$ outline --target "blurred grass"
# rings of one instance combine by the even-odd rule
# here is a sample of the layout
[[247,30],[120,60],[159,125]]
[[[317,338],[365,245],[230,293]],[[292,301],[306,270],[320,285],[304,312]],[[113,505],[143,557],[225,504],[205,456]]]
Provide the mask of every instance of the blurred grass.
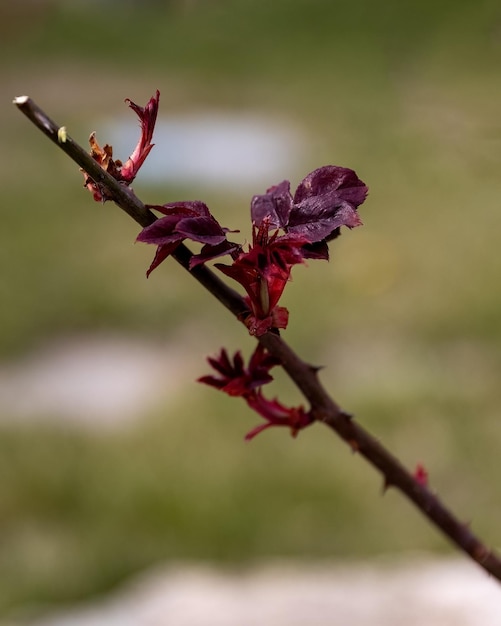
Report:
[[[54,5],[31,22],[4,15],[5,36],[0,39],[0,74],[2,78],[0,181],[3,193],[0,256],[0,352],[6,360],[56,336],[98,329],[165,338],[190,325],[214,334],[214,349],[252,345],[237,326],[171,262],[144,281],[152,250],[132,243],[139,228],[112,206],[96,206],[82,189],[79,172],[14,110],[9,99],[28,92],[79,141],[102,128],[107,118],[125,113],[124,97],[143,103],[158,86],[162,93],[161,110],[254,110],[284,117],[309,134],[301,171],[283,173],[295,185],[309,170],[328,162],[355,168],[371,191],[361,211],[365,227],[342,235],[332,248],[332,263],[298,268],[283,301],[292,311],[287,338],[305,358],[328,365],[323,377],[338,399],[412,466],[420,460],[430,469],[433,486],[492,542],[497,544],[501,501],[495,478],[499,470],[500,289],[500,121],[501,9],[497,2],[330,2],[318,0],[224,0],[139,9]],[[446,549],[446,544],[393,492],[379,499],[380,480],[319,425],[294,440],[271,432],[244,446],[241,437],[255,422],[243,405],[196,387],[180,406],[166,406],[164,415],[150,415],[132,432],[99,436],[46,427],[1,427],[0,610],[10,614],[103,592],[134,571],[161,559],[212,559],[235,562],[271,557],[351,557],[401,549]],[[152,203],[187,197],[204,199],[224,225],[241,228],[246,238],[249,197],[238,192],[142,186],[140,178],[134,187],[142,199]],[[276,385],[281,397],[299,401],[281,378]]]

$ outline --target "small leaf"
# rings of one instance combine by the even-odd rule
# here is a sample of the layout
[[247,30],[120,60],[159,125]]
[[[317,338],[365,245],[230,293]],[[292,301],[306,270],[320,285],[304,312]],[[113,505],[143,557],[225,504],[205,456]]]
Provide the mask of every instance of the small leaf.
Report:
[[141,129],[141,134],[138,142],[133,152],[127,161],[123,165],[121,169],[121,179],[128,184],[132,182],[154,145],[151,143],[158,112],[160,92],[157,90],[155,95],[148,102],[144,108],[127,99],[126,101],[131,109],[136,113],[140,121]]
[[236,252],[237,252],[241,249],[240,245],[226,240],[217,245],[204,245],[200,253],[190,258],[190,269],[198,265],[222,256]]
[[286,229],[292,205],[292,197],[290,191],[290,182],[286,180],[267,190],[266,194],[254,196],[251,203],[251,216],[253,224],[258,227],[262,224],[263,220],[268,219],[268,228],[279,228]]
[[147,279],[152,271],[157,267],[176,249],[180,242],[181,241],[176,241],[169,244],[161,245],[157,248],[154,259],[146,273]]

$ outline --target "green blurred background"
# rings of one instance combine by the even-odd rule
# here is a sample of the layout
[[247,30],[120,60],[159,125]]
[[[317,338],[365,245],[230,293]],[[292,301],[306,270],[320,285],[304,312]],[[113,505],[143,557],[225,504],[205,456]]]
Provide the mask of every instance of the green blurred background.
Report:
[[[408,464],[425,463],[434,489],[491,544],[499,544],[500,493],[501,309],[501,175],[501,8],[498,1],[366,0],[203,0],[159,2],[3,2],[0,19],[2,229],[0,233],[0,351],[3,369],[61,337],[122,336],[166,345],[198,363],[164,405],[144,412],[132,427],[103,432],[59,425],[49,419],[19,424],[7,414],[0,418],[0,612],[4,619],[30,615],[105,592],[136,572],[163,561],[206,560],[240,565],[274,557],[340,559],[414,550],[447,551],[450,547],[396,492],[381,498],[381,478],[320,425],[291,440],[285,432],[268,432],[246,445],[242,436],[257,422],[244,405],[192,382],[208,370],[204,358],[222,345],[249,353],[253,344],[238,324],[172,262],[165,263],[147,282],[144,277],[153,249],[133,243],[139,227],[112,205],[98,206],[82,188],[81,174],[11,105],[12,97],[28,93],[81,144],[94,129],[102,142],[106,119],[127,115],[124,97],[144,104],[157,88],[161,91],[161,116],[203,112],[254,113],[293,125],[307,138],[296,171],[284,172],[294,186],[311,170],[328,162],[353,168],[371,188],[361,212],[365,227],[347,232],[332,246],[332,261],[298,268],[282,302],[292,311],[285,337],[305,359],[327,366],[322,377],[338,401]],[[247,239],[250,196],[265,190],[177,185],[147,185],[139,176],[134,188],[144,202],[161,203],[177,199],[204,199],[223,225],[239,228]],[[269,390],[291,404],[301,400],[284,378]]]

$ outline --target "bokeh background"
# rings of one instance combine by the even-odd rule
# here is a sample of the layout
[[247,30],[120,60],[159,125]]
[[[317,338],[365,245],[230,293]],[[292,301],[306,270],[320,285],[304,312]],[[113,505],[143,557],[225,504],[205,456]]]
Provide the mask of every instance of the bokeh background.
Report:
[[[138,125],[123,101],[127,97],[143,105],[158,87],[161,92],[160,123],[217,132],[182,157],[185,164],[211,162],[210,140],[247,155],[240,131],[250,121],[260,139],[246,174],[168,176],[140,174],[133,188],[146,203],[202,198],[222,223],[250,237],[249,198],[287,177],[294,187],[311,169],[330,163],[353,168],[370,187],[370,196],[360,210],[365,226],[345,233],[333,245],[331,262],[298,267],[283,300],[292,315],[286,338],[306,360],[326,366],[321,377],[336,399],[411,467],[424,463],[434,489],[491,544],[499,544],[501,445],[501,157],[501,7],[495,0],[385,0],[197,0],[94,2],[24,1],[0,4],[0,108],[2,219],[0,246],[0,613],[3,620],[34,616],[108,591],[136,573],[163,562],[202,561],[241,566],[274,558],[341,560],[410,551],[449,552],[449,545],[395,492],[381,497],[381,478],[320,425],[292,440],[285,432],[269,431],[247,445],[242,437],[257,421],[244,404],[193,382],[209,370],[204,358],[223,346],[249,354],[253,344],[239,325],[172,261],[144,278],[154,250],[134,242],[139,227],[112,205],[97,205],[83,189],[79,170],[11,105],[13,97],[28,93],[83,145],[93,129],[103,143]],[[279,378],[269,390],[291,405],[301,400],[285,379]],[[168,165],[185,144],[163,145],[160,132],[155,149]],[[271,159],[263,137],[269,135],[271,155],[281,141],[291,147]],[[135,365],[126,376],[120,367],[131,359]],[[67,398],[57,407],[41,399]],[[270,172],[259,170],[260,150]],[[144,390],[129,399],[135,385]]]

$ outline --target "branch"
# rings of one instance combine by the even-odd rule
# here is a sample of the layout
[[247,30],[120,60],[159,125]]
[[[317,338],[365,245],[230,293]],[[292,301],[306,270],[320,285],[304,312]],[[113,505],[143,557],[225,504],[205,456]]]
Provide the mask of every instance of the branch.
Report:
[[[42,111],[34,101],[27,96],[19,96],[12,102],[48,137],[60,148],[92,178],[95,183],[108,189],[115,203],[138,223],[143,227],[150,225],[158,218],[141,202],[130,188],[120,183],[111,176],[77,143],[68,135],[64,126],[60,127]],[[242,315],[248,312],[248,308],[239,294],[230,288],[215,274],[203,265],[198,265],[190,271],[189,262],[193,253],[182,243],[172,255],[175,259],[199,281],[202,285],[236,316]]]
[[[301,360],[279,335],[269,332],[259,338],[260,343],[273,355],[279,359],[287,373],[309,402],[315,420],[323,423],[340,436],[354,452],[361,454],[383,477],[384,488],[394,487],[400,490],[430,522],[436,526],[461,550],[499,581],[501,581],[501,558],[474,535],[467,524],[460,521],[427,486],[422,484],[377,440],[336,404],[319,381],[317,368]],[[57,125],[27,95],[15,98],[14,103],[33,123],[86,172],[98,184],[106,188],[116,204],[143,227],[150,225],[157,219],[134,194],[132,190],[116,181],[78,144],[66,133],[66,129]],[[182,243],[171,255],[233,314],[240,319],[249,311],[242,297],[227,285],[207,267],[200,265],[190,269],[188,264],[193,253]]]

